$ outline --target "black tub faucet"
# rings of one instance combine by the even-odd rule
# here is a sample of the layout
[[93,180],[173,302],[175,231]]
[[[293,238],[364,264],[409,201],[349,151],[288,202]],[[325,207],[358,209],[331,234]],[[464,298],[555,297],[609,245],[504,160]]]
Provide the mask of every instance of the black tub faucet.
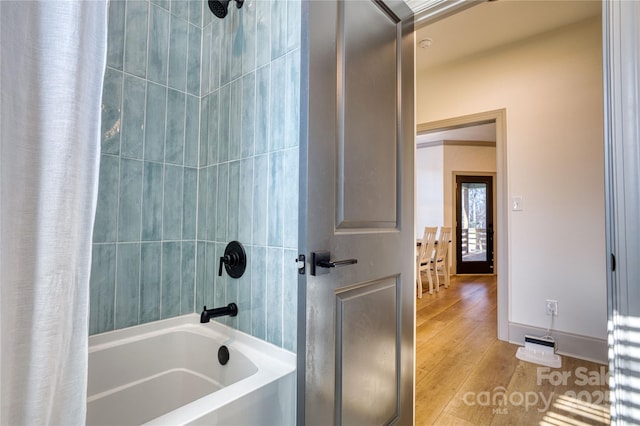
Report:
[[234,303],[230,303],[225,307],[221,307],[219,308],[207,309],[205,305],[201,314],[200,323],[207,323],[213,318],[224,316],[229,316],[233,317],[237,315],[238,311],[237,305]]

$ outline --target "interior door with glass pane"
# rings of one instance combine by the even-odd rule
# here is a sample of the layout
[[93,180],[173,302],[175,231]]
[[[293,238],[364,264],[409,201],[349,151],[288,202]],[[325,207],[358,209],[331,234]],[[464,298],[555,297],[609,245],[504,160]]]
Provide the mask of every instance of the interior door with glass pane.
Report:
[[494,274],[493,220],[493,191],[492,176],[462,176],[458,175],[456,181],[456,274]]

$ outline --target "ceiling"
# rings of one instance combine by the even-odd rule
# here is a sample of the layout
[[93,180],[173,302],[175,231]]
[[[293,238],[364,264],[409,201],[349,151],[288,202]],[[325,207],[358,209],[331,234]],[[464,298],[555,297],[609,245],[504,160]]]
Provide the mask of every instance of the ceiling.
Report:
[[[418,29],[416,33],[416,69],[418,73],[432,67],[439,66],[466,56],[473,55],[528,38],[540,33],[549,31],[601,14],[601,2],[597,0],[500,0],[498,1],[485,2]],[[419,48],[419,42],[425,39],[431,39],[431,46],[427,48]]]
[[[421,74],[433,68],[473,55],[477,55],[505,45],[512,44],[544,32],[550,31],[591,17],[598,16],[601,12],[601,2],[597,0],[501,0],[482,3],[420,28],[416,32],[416,78],[423,78]],[[495,141],[495,127],[484,125],[418,135],[415,141],[419,144],[426,142],[444,140],[470,140]],[[426,39],[431,39],[429,48],[420,48],[420,42]]]

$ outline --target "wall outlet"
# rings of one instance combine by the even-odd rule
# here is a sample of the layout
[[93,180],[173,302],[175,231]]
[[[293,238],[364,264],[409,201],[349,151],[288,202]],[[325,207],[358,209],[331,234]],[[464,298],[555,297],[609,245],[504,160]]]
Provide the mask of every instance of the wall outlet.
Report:
[[558,302],[555,300],[546,299],[546,315],[550,315],[557,316],[558,314]]

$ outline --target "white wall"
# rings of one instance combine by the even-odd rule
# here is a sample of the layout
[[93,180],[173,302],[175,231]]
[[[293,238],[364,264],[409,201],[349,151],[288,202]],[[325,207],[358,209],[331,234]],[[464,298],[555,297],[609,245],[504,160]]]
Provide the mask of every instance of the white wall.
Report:
[[545,298],[559,301],[559,313],[553,329],[574,334],[606,339],[606,310],[603,141],[602,108],[602,57],[600,16],[480,56],[476,56],[417,75],[417,123],[423,123],[506,107],[508,196],[518,195],[524,197],[524,211],[509,213],[508,281],[509,285],[509,322],[544,328],[549,325],[549,318],[544,314]]
[[422,239],[425,226],[442,226],[444,223],[444,152],[443,145],[438,145],[416,149],[416,166],[415,170],[416,178],[416,237]]
[[454,187],[455,181],[454,172],[461,174],[468,173],[470,174],[483,172],[489,174],[496,172],[496,151],[495,147],[481,146],[476,147],[472,146],[449,145],[445,145],[444,154],[444,174],[445,178],[444,183],[444,225],[447,226],[455,227],[455,208]]

